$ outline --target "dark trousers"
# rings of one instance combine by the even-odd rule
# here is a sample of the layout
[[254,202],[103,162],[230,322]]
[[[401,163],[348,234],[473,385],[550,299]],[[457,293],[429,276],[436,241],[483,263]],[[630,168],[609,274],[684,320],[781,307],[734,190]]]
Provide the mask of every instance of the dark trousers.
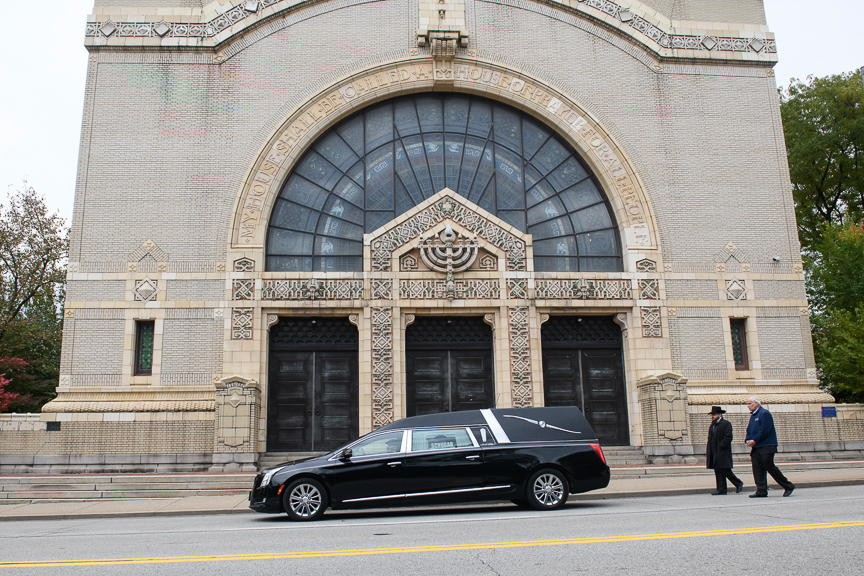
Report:
[[757,494],[768,494],[767,475],[769,473],[777,483],[785,489],[790,489],[795,487],[782,473],[774,463],[774,456],[776,452],[776,447],[772,446],[767,447],[753,448],[751,452],[751,458],[754,478]]
[[734,474],[730,468],[715,468],[714,470],[716,481],[716,491],[720,493],[727,493],[727,478],[736,488],[744,483]]

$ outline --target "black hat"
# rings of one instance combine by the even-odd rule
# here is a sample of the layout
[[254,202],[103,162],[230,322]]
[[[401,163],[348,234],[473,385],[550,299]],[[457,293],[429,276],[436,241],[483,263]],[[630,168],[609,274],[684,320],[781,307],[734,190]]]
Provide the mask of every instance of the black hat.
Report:
[[720,406],[712,406],[711,412],[710,413],[711,415],[716,414],[724,414],[727,412],[724,410],[722,410]]

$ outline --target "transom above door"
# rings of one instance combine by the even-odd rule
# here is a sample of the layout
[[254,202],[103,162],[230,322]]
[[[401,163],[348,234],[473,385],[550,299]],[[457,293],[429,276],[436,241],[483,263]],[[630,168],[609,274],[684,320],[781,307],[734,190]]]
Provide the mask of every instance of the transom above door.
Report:
[[406,329],[406,416],[434,413],[489,408],[494,407],[494,372],[492,348],[492,329],[479,317],[418,317]]

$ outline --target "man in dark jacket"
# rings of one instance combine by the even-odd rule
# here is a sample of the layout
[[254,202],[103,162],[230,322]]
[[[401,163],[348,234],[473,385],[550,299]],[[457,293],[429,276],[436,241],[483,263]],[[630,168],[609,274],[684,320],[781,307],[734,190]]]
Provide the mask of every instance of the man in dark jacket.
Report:
[[744,483],[732,473],[733,463],[731,447],[733,439],[733,431],[731,423],[721,417],[726,411],[719,406],[712,406],[711,415],[712,423],[709,428],[706,452],[708,469],[713,469],[716,477],[716,491],[711,495],[727,495],[727,478],[736,487],[736,493],[741,493]]
[[770,473],[772,477],[784,490],[783,496],[788,498],[796,487],[782,473],[774,463],[774,455],[777,451],[778,441],[772,415],[766,409],[762,407],[759,399],[751,396],[747,401],[747,406],[751,413],[751,417],[747,429],[745,442],[751,449],[751,458],[756,491],[750,498],[767,497],[768,493],[767,477],[766,473]]

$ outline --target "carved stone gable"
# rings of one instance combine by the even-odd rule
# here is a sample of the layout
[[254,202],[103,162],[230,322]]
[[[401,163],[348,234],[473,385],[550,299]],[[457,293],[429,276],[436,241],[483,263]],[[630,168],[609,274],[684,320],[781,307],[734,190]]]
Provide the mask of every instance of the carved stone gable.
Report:
[[511,271],[523,271],[527,270],[526,259],[526,242],[521,233],[473,203],[449,189],[445,189],[400,217],[375,236],[366,235],[366,242],[371,246],[372,260],[372,271],[392,271],[394,253],[407,245],[414,247],[419,243],[421,236],[428,236],[433,232],[437,235],[450,225],[454,228],[461,228],[466,233],[476,237],[478,242],[489,247],[494,247],[506,253],[506,270]]

